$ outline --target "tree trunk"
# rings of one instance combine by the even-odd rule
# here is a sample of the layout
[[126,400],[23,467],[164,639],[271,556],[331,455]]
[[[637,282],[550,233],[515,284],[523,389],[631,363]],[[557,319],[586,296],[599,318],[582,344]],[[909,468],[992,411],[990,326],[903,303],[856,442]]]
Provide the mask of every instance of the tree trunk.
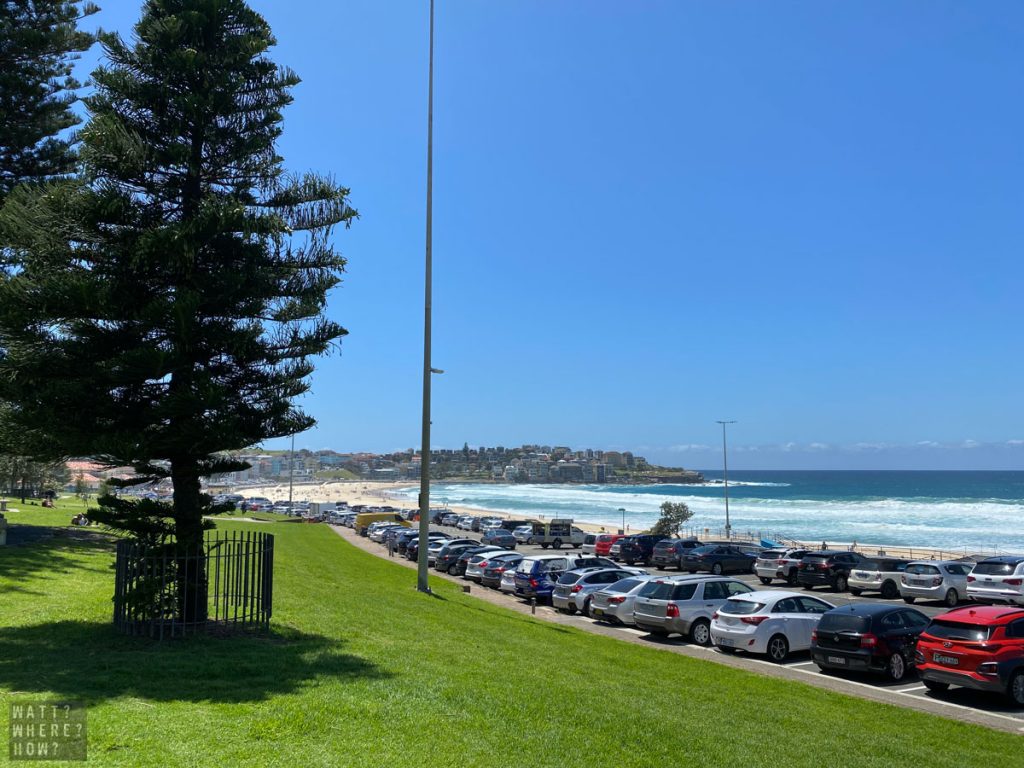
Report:
[[184,459],[171,461],[171,477],[173,485],[173,499],[178,568],[177,576],[178,582],[178,619],[188,624],[204,623],[208,612],[207,602],[208,586],[205,566],[204,537],[199,469],[195,460]]

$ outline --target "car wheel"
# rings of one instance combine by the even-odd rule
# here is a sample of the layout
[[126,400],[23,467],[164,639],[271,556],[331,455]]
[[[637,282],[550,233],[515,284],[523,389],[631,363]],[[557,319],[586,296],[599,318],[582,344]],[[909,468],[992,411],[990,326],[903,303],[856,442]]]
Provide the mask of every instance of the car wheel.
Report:
[[813,591],[814,587],[814,585],[809,584],[805,584],[804,586],[803,584],[803,589],[807,591]]
[[847,591],[848,582],[846,576],[840,575],[835,578],[834,584],[834,589],[839,592]]
[[778,634],[771,637],[767,645],[768,656],[770,660],[776,663],[780,663],[784,661],[789,654],[789,646],[788,641],[785,636]]
[[710,644],[710,622],[706,619],[697,619],[691,626],[689,633],[689,638],[692,643],[702,646],[706,646]]
[[928,679],[924,679],[923,683],[928,690],[934,692],[942,692],[948,690],[949,687],[949,683],[942,682]]
[[450,575],[454,575],[452,576],[458,575],[458,571],[457,566],[455,564],[448,566],[447,573]]
[[711,570],[712,574],[717,575],[721,575],[723,571],[722,565],[719,563],[713,563]]
[[555,549],[560,549],[562,545],[562,540],[558,538],[555,538],[552,543],[552,547]]
[[549,546],[549,544],[545,543],[541,543],[540,545],[542,549],[546,550]]
[[883,584],[881,591],[881,597],[884,599],[895,599],[899,594],[897,586],[892,581],[888,581]]
[[915,602],[916,598],[912,596],[904,596],[903,599],[907,604],[912,604]]
[[1024,707],[1024,672],[1018,671],[1012,675],[1007,688],[1007,694],[1011,703],[1018,707]]
[[625,560],[626,564],[631,567],[634,565],[635,561],[631,560]]
[[902,681],[906,674],[906,663],[904,657],[898,652],[891,655],[888,662],[886,670],[887,677],[892,681],[897,682]]
[[850,594],[854,596],[858,596],[862,594],[862,590],[858,588],[851,588],[853,587],[849,588]]
[[570,615],[573,615],[578,612],[573,602],[570,601],[566,608],[562,609],[561,610]]
[[765,577],[760,577],[760,580],[763,585],[768,585],[773,581],[769,578]]
[[644,567],[650,567],[651,565],[651,559],[648,557],[643,560]]
[[655,564],[655,568],[660,571],[661,570],[665,570],[665,566],[661,563]]
[[736,648],[732,647],[717,646],[717,650],[725,654],[731,655],[736,653]]
[[587,597],[584,602],[581,613],[586,617],[591,618],[591,598]]
[[957,592],[954,588],[947,591],[945,597],[944,602],[946,606],[952,608],[958,605],[960,600]]
[[757,571],[756,570],[756,563],[752,563],[750,567],[750,573],[756,575]]

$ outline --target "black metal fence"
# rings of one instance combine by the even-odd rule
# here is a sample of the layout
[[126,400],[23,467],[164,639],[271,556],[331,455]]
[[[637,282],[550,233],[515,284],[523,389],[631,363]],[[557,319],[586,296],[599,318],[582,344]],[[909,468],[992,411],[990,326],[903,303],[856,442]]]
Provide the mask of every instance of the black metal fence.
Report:
[[135,540],[123,540],[117,543],[115,569],[114,624],[123,633],[158,638],[182,636],[191,633],[267,629],[272,611],[274,535],[258,532],[214,532],[208,532],[200,545],[185,547],[173,541],[155,545]]

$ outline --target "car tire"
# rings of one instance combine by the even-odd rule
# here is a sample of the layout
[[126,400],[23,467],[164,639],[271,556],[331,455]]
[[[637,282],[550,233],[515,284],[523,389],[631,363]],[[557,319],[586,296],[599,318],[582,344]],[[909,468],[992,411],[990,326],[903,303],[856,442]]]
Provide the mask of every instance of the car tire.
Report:
[[626,564],[631,567],[634,565],[635,561],[631,560],[625,560]]
[[763,585],[770,585],[772,580],[772,579],[765,577],[759,577],[760,581]]
[[767,652],[769,660],[775,663],[783,663],[789,654],[789,646],[788,641],[784,635],[776,634],[769,639],[767,646]]
[[843,592],[847,590],[848,585],[847,578],[840,574],[835,579],[833,583],[834,590],[838,592]]
[[717,650],[725,654],[730,655],[735,654],[737,650],[736,648],[732,647],[717,646]]
[[755,562],[751,564],[749,573],[756,575],[757,571],[756,570],[756,562]]
[[886,667],[886,675],[889,680],[895,682],[900,682],[906,677],[907,667],[906,661],[900,652],[896,652],[890,656],[889,660]]
[[923,679],[923,683],[927,690],[934,692],[942,692],[948,690],[949,686],[949,683],[942,682],[928,679]]
[[449,575],[456,576],[458,575],[458,570],[456,565],[452,564],[447,568],[447,572]]
[[587,597],[585,600],[581,612],[582,615],[588,618],[592,618],[591,611],[591,598]]
[[549,546],[549,544],[545,543],[541,543],[540,545],[542,549],[546,550]]
[[946,594],[944,600],[945,605],[950,608],[956,607],[960,601],[959,595],[955,589],[949,589]]
[[810,584],[806,584],[802,586],[803,589],[807,591],[813,591],[814,587],[815,586]]
[[882,586],[880,594],[883,599],[887,599],[889,600],[894,599],[899,596],[898,588],[894,582],[890,581],[886,581]]
[[915,602],[916,598],[912,596],[904,596],[903,598],[904,602],[908,604],[912,604]]
[[691,643],[701,646],[709,646],[711,641],[710,628],[710,622],[706,619],[697,619],[692,624],[689,631],[689,639]]
[[643,560],[644,567],[650,567],[651,565],[651,561],[650,557],[648,557]]
[[721,575],[723,572],[722,564],[718,563],[714,563],[711,568],[711,573],[715,575]]
[[852,596],[859,596],[862,594],[862,590],[858,588],[849,587],[849,591]]
[[1011,704],[1017,707],[1024,707],[1024,671],[1016,671],[1011,677],[1007,686],[1007,695]]
[[556,550],[561,548],[563,543],[561,539],[557,538],[552,541],[551,546]]

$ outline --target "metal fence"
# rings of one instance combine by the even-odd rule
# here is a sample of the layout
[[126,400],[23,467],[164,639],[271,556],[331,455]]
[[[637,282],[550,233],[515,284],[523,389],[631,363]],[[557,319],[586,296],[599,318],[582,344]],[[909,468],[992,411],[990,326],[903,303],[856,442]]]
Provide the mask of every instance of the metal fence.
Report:
[[135,540],[123,540],[117,543],[115,568],[114,623],[119,630],[129,635],[144,635],[159,639],[195,633],[267,629],[272,611],[274,535],[260,532],[214,532],[206,533],[202,543],[188,548],[173,541],[155,545]]

